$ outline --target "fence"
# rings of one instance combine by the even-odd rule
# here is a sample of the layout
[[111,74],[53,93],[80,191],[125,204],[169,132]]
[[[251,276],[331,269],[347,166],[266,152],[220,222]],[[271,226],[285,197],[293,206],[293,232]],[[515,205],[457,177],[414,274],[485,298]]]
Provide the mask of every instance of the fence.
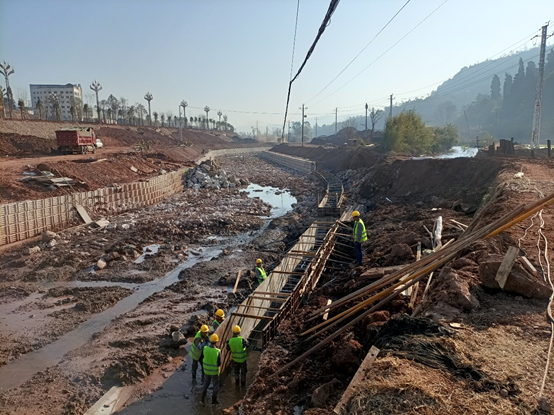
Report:
[[79,216],[75,208],[76,205],[82,205],[94,218],[103,215],[120,213],[132,209],[161,202],[179,191],[183,191],[182,176],[187,169],[181,169],[176,171],[139,182],[130,183],[84,192],[77,192],[67,195],[38,200],[17,202],[0,206],[0,246],[19,241],[39,235],[45,230],[57,230],[80,222]]
[[316,165],[313,161],[297,157],[290,156],[270,151],[264,151],[261,153],[261,157],[272,162],[276,163],[300,172],[307,174],[311,172],[316,170]]

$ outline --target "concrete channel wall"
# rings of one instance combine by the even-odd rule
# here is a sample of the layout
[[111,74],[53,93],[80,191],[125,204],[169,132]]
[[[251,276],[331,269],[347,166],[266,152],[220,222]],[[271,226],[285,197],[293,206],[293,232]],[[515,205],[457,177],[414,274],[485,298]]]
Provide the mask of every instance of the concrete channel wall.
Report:
[[98,189],[94,191],[80,192],[38,200],[26,201],[0,205],[0,246],[19,241],[39,235],[45,230],[59,230],[80,222],[79,215],[74,205],[82,205],[91,217],[111,215],[144,206],[156,204],[183,190],[182,175],[188,170],[185,168],[141,182],[127,183],[122,185]]
[[264,151],[260,154],[262,158],[267,160],[284,166],[303,173],[308,174],[316,170],[316,165],[313,161],[306,159],[295,157],[274,152],[270,151]]
[[251,148],[235,148],[231,149],[211,150],[207,152],[204,156],[197,160],[196,164],[199,164],[210,159],[222,156],[229,155],[249,154],[258,153],[265,151],[269,147],[255,147]]

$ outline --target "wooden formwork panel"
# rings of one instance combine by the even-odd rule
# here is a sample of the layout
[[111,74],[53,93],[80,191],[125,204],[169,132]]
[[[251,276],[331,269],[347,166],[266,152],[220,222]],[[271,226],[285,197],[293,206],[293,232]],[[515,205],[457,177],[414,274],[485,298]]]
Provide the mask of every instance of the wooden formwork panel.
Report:
[[17,202],[9,204],[0,205],[0,246],[29,238],[38,235],[46,229],[61,229],[79,220],[74,205],[79,204],[94,212],[98,209],[115,213],[122,212],[136,206],[143,206],[158,202],[184,189],[182,182],[182,176],[187,169],[182,169],[152,179],[147,182],[124,183],[119,190],[113,187],[98,189],[94,191],[77,192],[72,194],[31,201]]

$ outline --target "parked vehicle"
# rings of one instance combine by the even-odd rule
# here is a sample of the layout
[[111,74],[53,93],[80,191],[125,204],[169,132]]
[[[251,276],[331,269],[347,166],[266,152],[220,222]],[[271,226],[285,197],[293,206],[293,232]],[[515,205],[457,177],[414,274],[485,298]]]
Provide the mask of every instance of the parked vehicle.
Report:
[[58,146],[58,154],[69,154],[76,153],[86,154],[89,152],[95,153],[97,147],[97,139],[93,128],[89,127],[79,127],[77,128],[67,128],[56,131],[56,142]]
[[97,148],[101,148],[103,147],[103,143],[98,137],[96,140],[96,146]]

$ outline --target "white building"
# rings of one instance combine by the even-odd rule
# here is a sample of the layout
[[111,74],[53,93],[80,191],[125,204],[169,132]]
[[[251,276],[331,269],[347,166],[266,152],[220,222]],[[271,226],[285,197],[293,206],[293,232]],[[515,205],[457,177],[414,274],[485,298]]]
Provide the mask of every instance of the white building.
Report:
[[37,101],[40,99],[42,103],[44,110],[47,111],[48,119],[53,119],[54,117],[52,106],[52,102],[56,100],[59,102],[61,113],[61,120],[67,121],[71,121],[72,119],[70,108],[75,105],[76,109],[76,120],[81,118],[82,110],[82,90],[80,84],[53,85],[47,84],[42,85],[36,84],[30,84],[30,92],[33,109],[36,109]]

